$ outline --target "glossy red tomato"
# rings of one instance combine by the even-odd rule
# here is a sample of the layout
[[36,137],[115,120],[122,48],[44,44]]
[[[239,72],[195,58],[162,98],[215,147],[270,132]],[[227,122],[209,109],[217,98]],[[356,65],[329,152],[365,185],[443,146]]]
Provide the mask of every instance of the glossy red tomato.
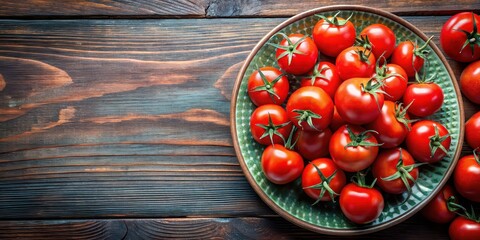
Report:
[[470,147],[474,149],[479,148],[480,148],[480,111],[479,111],[469,118],[465,125],[465,140]]
[[277,105],[271,104],[266,104],[268,105],[263,105],[255,109],[251,116],[250,123],[250,130],[255,141],[263,145],[270,145],[274,143],[283,144],[289,135],[292,128],[292,124],[291,124],[286,112],[283,108]]
[[[476,202],[480,202],[480,160],[478,155],[474,151],[474,154],[465,156],[460,159],[457,164],[454,171],[453,176],[455,187],[460,194],[468,200]],[[478,131],[477,134],[480,134]]]
[[382,24],[376,23],[378,24],[373,24],[368,26],[361,31],[360,36],[368,36],[368,39],[371,45],[372,51],[377,60],[383,53],[384,58],[389,58],[395,49],[396,39],[394,32],[388,27]]
[[450,222],[457,216],[456,213],[449,210],[447,204],[447,200],[452,196],[456,195],[454,188],[450,184],[446,184],[439,193],[437,193],[433,199],[421,210],[421,214],[430,221],[440,224],[445,224]]
[[437,162],[446,156],[447,152],[450,147],[451,142],[451,138],[447,129],[440,123],[434,121],[428,120],[423,120],[415,123],[412,127],[406,138],[406,145],[409,152],[413,156],[415,160],[422,162],[431,163]]
[[443,26],[440,35],[440,43],[443,50],[450,58],[460,62],[471,62],[480,59],[480,39],[478,35],[480,28],[480,16],[471,12],[462,12],[451,17]]
[[330,125],[330,129],[334,132],[339,128],[344,125],[348,123],[347,122],[343,120],[341,116],[338,113],[338,112],[335,105],[334,108],[334,112],[332,120]]
[[308,131],[320,131],[328,127],[333,116],[334,107],[333,102],[327,93],[321,88],[313,86],[308,86],[306,87],[302,87],[293,92],[287,101],[286,108],[288,116],[292,123],[300,129]]
[[376,61],[375,57],[370,50],[364,48],[359,46],[354,46],[345,49],[337,55],[336,61],[336,65],[339,75],[342,80],[346,80],[352,78],[369,78],[374,74],[375,70],[375,65]]
[[354,78],[344,81],[338,88],[334,98],[335,105],[340,116],[344,120],[349,123],[359,125],[365,124],[373,121],[380,115],[384,102],[384,97],[380,90],[381,84],[368,78]]
[[280,105],[286,100],[289,90],[289,82],[286,76],[279,70],[273,67],[263,67],[258,70],[253,72],[249,78],[247,87],[249,96],[251,100],[256,106],[260,106],[266,104],[275,104]]
[[296,139],[295,150],[301,154],[304,158],[309,160],[313,160],[317,158],[326,157],[329,153],[328,149],[329,143],[332,134],[331,129],[327,128],[322,131],[305,131],[300,129],[296,131],[293,139]]
[[406,191],[411,192],[411,188],[414,184],[419,174],[418,168],[412,156],[405,149],[399,148],[382,150],[373,164],[372,171],[373,176],[377,179],[377,185],[385,192],[393,194],[400,194]]
[[277,47],[276,53],[276,57],[278,64],[285,72],[297,75],[308,73],[313,68],[317,61],[318,55],[318,50],[314,42],[310,37],[300,34],[292,34],[288,36],[284,36],[284,39],[277,45],[271,44]]
[[349,172],[357,172],[367,168],[372,164],[377,156],[379,150],[377,141],[371,132],[367,131],[361,127],[353,125],[344,125],[337,130],[331,137],[329,147],[330,156],[336,165],[343,170]]
[[391,63],[396,64],[402,67],[405,71],[408,77],[414,77],[416,72],[420,71],[424,64],[425,59],[428,52],[426,48],[428,45],[429,40],[423,45],[419,47],[411,41],[405,41],[398,44],[392,54],[391,59]]
[[394,101],[400,100],[404,94],[407,87],[408,77],[405,71],[399,65],[393,64],[386,64],[381,67],[377,67],[376,72],[374,76],[378,81],[383,81],[384,85],[382,86],[382,90],[386,93],[384,96],[385,100]]
[[476,240],[480,239],[480,222],[465,218],[464,216],[459,216],[453,220],[449,227],[449,235],[451,240]]
[[341,82],[336,67],[332,63],[326,62],[319,62],[314,68],[308,77],[301,79],[301,87],[308,86],[316,86],[321,88],[327,92],[332,99],[333,99],[335,93],[337,89]]
[[361,186],[354,183],[350,183],[345,186],[340,194],[339,202],[341,210],[346,217],[351,221],[357,224],[365,224],[373,221],[378,218],[383,210],[384,206],[384,200],[382,194],[377,189],[369,187]]
[[356,35],[356,31],[354,25],[350,21],[340,17],[337,15],[329,17],[323,17],[317,22],[312,31],[312,35],[315,42],[318,48],[321,53],[331,57],[336,57],[340,52],[348,47],[352,46],[355,42]]
[[295,180],[302,174],[304,166],[304,162],[301,156],[296,152],[286,148],[284,146],[277,144],[266,146],[261,157],[261,162],[262,170],[267,179],[273,183],[278,184],[285,184],[291,182]]
[[463,94],[471,101],[476,104],[480,104],[480,60],[470,64],[463,70],[461,75],[460,78],[460,87]]
[[319,201],[332,201],[335,197],[339,195],[346,183],[346,177],[344,172],[335,165],[331,159],[325,158],[319,158],[309,163],[305,168],[302,175],[302,187],[304,191],[307,195],[313,199],[317,200],[315,203]]
[[440,109],[443,103],[444,99],[444,95],[443,91],[439,85],[433,82],[427,82],[421,83],[416,82],[408,86],[406,90],[403,98],[403,102],[405,106],[410,104],[412,105],[408,108],[408,112],[413,115],[419,117],[426,117],[431,115]]

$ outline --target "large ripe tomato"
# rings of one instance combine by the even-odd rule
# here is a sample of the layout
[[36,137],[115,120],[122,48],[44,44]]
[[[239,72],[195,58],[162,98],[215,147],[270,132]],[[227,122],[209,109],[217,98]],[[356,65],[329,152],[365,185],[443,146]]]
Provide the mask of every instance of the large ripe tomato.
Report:
[[411,121],[406,108],[404,108],[402,104],[397,104],[393,102],[389,101],[385,101],[380,114],[374,121],[364,126],[368,129],[375,130],[374,135],[380,144],[382,144],[381,148],[390,148],[398,146],[403,142],[407,135],[411,126]]
[[295,75],[299,75],[304,74],[308,72],[313,68],[317,61],[318,55],[318,50],[313,40],[309,37],[302,34],[292,34],[287,37],[286,35],[282,34],[285,38],[278,44],[270,44],[277,48],[276,53],[276,57],[278,64],[285,72],[290,73]]
[[[463,70],[461,75],[460,78],[460,87],[462,92],[468,99],[474,103],[479,104],[480,104],[480,60],[470,64]],[[480,50],[476,52],[480,52]]]
[[409,152],[413,156],[415,160],[422,162],[431,163],[437,162],[446,156],[451,143],[451,139],[450,135],[448,131],[441,123],[429,120],[423,120],[415,123],[412,127],[406,138],[406,145]]
[[480,111],[479,111],[469,118],[465,125],[465,140],[470,147],[474,149],[479,148],[480,148]]
[[321,88],[313,86],[309,86],[305,87],[302,87],[293,92],[287,101],[286,108],[288,117],[292,121],[294,125],[301,129],[308,131],[320,131],[328,127],[333,116],[334,107],[333,102],[327,93]]
[[451,17],[443,26],[440,35],[440,43],[443,50],[450,58],[460,62],[471,62],[480,59],[480,39],[479,35],[480,25],[480,16],[471,12],[462,12]]
[[377,141],[370,131],[367,131],[361,127],[353,125],[345,125],[341,127],[332,135],[329,146],[329,151],[333,161],[338,167],[347,172],[357,172],[367,168],[372,164],[377,156],[379,150]]
[[296,152],[286,148],[284,146],[277,144],[266,146],[261,157],[261,162],[262,170],[267,179],[272,182],[276,184],[285,184],[291,182],[295,180],[302,174],[304,166],[304,162],[301,156]]
[[[461,158],[458,162],[456,166],[454,171],[453,176],[455,187],[460,194],[464,197],[471,201],[480,202],[480,159],[474,150],[474,152],[472,155],[468,155]],[[480,134],[478,131],[477,134]]]
[[327,158],[319,158],[309,163],[305,168],[302,175],[302,187],[305,193],[311,198],[317,200],[314,204],[320,201],[334,201],[334,198],[339,195],[346,183],[346,178],[345,173],[334,164],[333,161]]
[[407,87],[408,77],[404,69],[398,65],[394,64],[384,64],[384,65],[376,67],[376,72],[374,76],[378,81],[382,81],[384,85],[382,86],[382,90],[385,91],[384,96],[385,100],[394,101],[400,100],[404,94]]
[[322,62],[317,63],[310,75],[306,77],[301,80],[301,87],[308,86],[316,86],[321,88],[327,92],[332,99],[333,99],[335,93],[337,89],[341,82],[336,67],[331,63],[322,61]]
[[296,142],[295,146],[295,150],[302,155],[305,159],[312,160],[319,158],[326,157],[329,153],[328,147],[329,143],[332,134],[331,129],[327,128],[322,131],[305,131],[300,129],[295,132],[294,138]]
[[475,221],[467,218],[463,216],[459,216],[453,220],[449,227],[449,235],[451,240],[476,240],[480,239],[480,224],[479,220]]
[[412,77],[415,76],[415,73],[420,71],[424,64],[424,62],[429,51],[426,48],[431,38],[425,42],[425,44],[419,47],[417,44],[410,41],[405,41],[398,44],[392,54],[391,59],[391,63],[396,64],[402,67],[406,72],[408,77]]
[[283,144],[289,135],[292,128],[292,124],[290,122],[286,112],[283,108],[277,105],[271,104],[266,104],[268,105],[263,105],[255,109],[251,116],[250,123],[250,130],[255,141],[263,145],[270,145],[276,143]]
[[456,213],[449,210],[448,205],[448,199],[451,197],[456,195],[454,188],[450,184],[446,184],[438,194],[421,210],[421,214],[427,219],[435,223],[441,224],[445,224],[450,222],[456,217]]
[[329,17],[321,16],[321,19],[317,22],[312,31],[312,35],[315,42],[321,54],[324,54],[331,57],[335,57],[343,50],[353,45],[355,41],[356,35],[355,27],[350,20],[339,17],[337,13],[336,15]]
[[344,81],[338,88],[334,98],[335,105],[339,114],[346,122],[357,125],[365,124],[373,121],[380,115],[384,102],[384,97],[380,90],[381,84],[373,79],[365,78],[354,78]]
[[365,36],[367,36],[371,46],[373,53],[377,59],[383,54],[384,58],[389,58],[395,49],[396,39],[394,32],[388,27],[382,24],[376,23],[378,24],[373,24],[368,26],[361,31],[360,36],[366,39]]
[[253,72],[249,78],[247,87],[249,96],[251,100],[256,106],[260,106],[266,104],[275,104],[280,105],[286,100],[289,90],[289,82],[286,76],[279,70],[273,67],[263,67],[258,70]]
[[444,99],[444,95],[443,91],[439,85],[429,79],[418,79],[418,77],[416,82],[408,86],[403,97],[403,103],[406,105],[412,105],[408,108],[408,112],[413,115],[419,117],[426,117],[431,115],[440,109],[443,103]]
[[376,59],[370,50],[363,47],[358,46],[355,46],[344,49],[337,57],[335,66],[336,65],[339,75],[342,80],[346,80],[352,78],[366,78],[370,77],[374,74],[375,70]]

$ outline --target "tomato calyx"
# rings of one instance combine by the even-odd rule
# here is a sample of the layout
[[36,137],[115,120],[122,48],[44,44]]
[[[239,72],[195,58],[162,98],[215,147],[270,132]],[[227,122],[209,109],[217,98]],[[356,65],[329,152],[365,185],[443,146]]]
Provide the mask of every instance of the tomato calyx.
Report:
[[367,48],[361,47],[362,48],[357,48],[354,50],[357,55],[359,56],[359,60],[362,62],[369,64],[370,64],[370,62],[369,58],[372,53],[371,48]]
[[366,182],[366,177],[368,170],[367,168],[367,171],[363,172],[362,171],[356,172],[356,174],[351,177],[351,182],[352,182],[360,187],[372,189],[370,188],[373,188],[377,181],[377,179],[376,177],[370,185],[367,185]]
[[305,189],[315,189],[320,190],[320,193],[317,199],[312,205],[312,206],[317,204],[317,203],[321,201],[321,200],[327,191],[330,196],[330,198],[335,204],[335,200],[334,197],[339,195],[339,193],[337,193],[330,187],[330,183],[337,173],[338,170],[335,170],[332,174],[332,175],[327,178],[315,164],[312,164],[314,167],[321,180],[321,182],[317,184],[310,186],[302,188]]
[[480,35],[477,28],[475,16],[473,12],[472,13],[473,27],[472,32],[469,32],[465,30],[461,29],[454,29],[454,30],[463,32],[466,36],[466,39],[459,53],[460,53],[463,51],[465,47],[469,45],[471,49],[472,55],[473,56],[474,55],[475,45],[476,45],[480,46]]
[[325,79],[327,78],[322,72],[328,69],[330,69],[329,68],[325,66],[323,67],[319,70],[317,70],[318,66],[319,66],[320,62],[318,62],[313,69],[313,71],[311,75],[305,77],[311,79],[311,85],[314,86],[316,78],[320,78]]
[[365,85],[362,82],[360,85],[362,92],[367,93],[373,96],[377,105],[380,110],[381,108],[381,107],[379,103],[378,96],[379,92],[381,94],[388,95],[385,91],[380,88],[385,84],[381,81],[377,81],[373,80],[376,78],[370,78]]
[[[383,52],[382,55],[381,55],[376,63],[375,74],[375,79],[380,80],[378,81],[383,81],[388,78],[393,77],[398,77],[405,80],[405,79],[401,74],[395,73],[387,74],[388,70],[387,61],[385,57]],[[381,65],[380,67],[380,63],[384,63]]]
[[347,19],[339,19],[338,16],[340,13],[340,11],[339,10],[336,14],[331,17],[327,17],[323,15],[317,14],[315,16],[319,17],[329,24],[332,25],[336,26],[338,27],[343,26],[352,18],[353,14],[353,11]]
[[457,203],[456,198],[455,196],[450,196],[447,200],[447,207],[449,211],[454,212],[459,215],[464,217],[468,219],[477,222],[475,223],[480,223],[480,215],[478,218],[476,215],[473,205],[470,205],[470,211],[468,211],[465,207],[460,204]]
[[269,137],[272,144],[273,145],[274,145],[273,136],[276,135],[278,136],[285,142],[283,135],[277,130],[284,127],[291,123],[289,122],[288,122],[277,125],[274,124],[271,118],[270,113],[268,113],[268,125],[260,124],[256,124],[256,126],[263,128],[265,131],[261,137],[260,135],[260,139],[264,139],[263,138],[268,136]]
[[430,143],[429,141],[430,151],[431,149],[430,157],[433,157],[435,153],[439,148],[441,150],[445,153],[449,153],[448,152],[444,146],[442,144],[443,140],[444,141],[450,136],[448,132],[445,136],[440,136],[438,127],[435,124],[434,128],[435,134],[429,137]]
[[260,69],[257,70],[262,80],[264,85],[258,86],[251,90],[251,92],[264,91],[266,91],[274,102],[276,102],[276,99],[274,98],[275,96],[278,100],[279,99],[281,98],[275,93],[274,88],[275,84],[286,74],[284,73],[280,74],[277,78],[276,77],[273,81],[269,82],[266,77]]
[[409,119],[406,117],[407,111],[413,103],[413,101],[412,101],[405,107],[403,107],[403,103],[399,103],[395,104],[395,108],[394,112],[396,120],[404,125],[409,132],[411,128],[410,125],[412,123],[416,121],[414,120]]
[[317,130],[320,130],[316,128],[313,123],[313,119],[321,119],[322,117],[322,116],[310,110],[295,109],[292,111],[298,114],[298,115],[294,117],[299,121],[297,122],[299,126],[302,126],[301,123],[306,121],[309,126],[310,127]]
[[373,46],[370,41],[368,37],[368,35],[364,34],[366,35],[361,35],[355,39],[355,45],[358,46],[362,47],[366,49],[372,49]]
[[369,139],[368,133],[374,133],[378,134],[378,132],[374,130],[367,130],[362,132],[358,134],[356,134],[352,131],[348,125],[347,124],[346,128],[348,132],[351,142],[345,145],[345,149],[348,147],[360,147],[358,146],[366,147],[377,146],[381,146],[382,144],[375,143],[367,141],[366,140],[368,137]]
[[283,33],[277,33],[282,36],[283,36],[286,41],[288,42],[288,46],[284,46],[279,44],[271,43],[266,43],[277,48],[279,48],[285,50],[284,52],[280,54],[277,58],[277,61],[282,58],[286,56],[288,56],[288,65],[290,65],[293,57],[293,54],[298,54],[305,55],[305,53],[297,49],[299,46],[307,37],[306,35],[299,39],[297,42],[293,43],[287,35]]
[[414,56],[419,57],[423,59],[426,59],[430,51],[426,49],[429,44],[429,43],[433,37],[432,35],[430,38],[428,38],[426,42],[421,46],[419,47],[416,42],[414,45],[413,57]]
[[480,156],[476,154],[478,153],[475,152],[480,151],[480,147],[478,148],[477,148],[473,150],[473,154],[474,158],[478,165],[479,164],[480,166]]
[[[427,83],[425,84],[433,83],[433,79],[437,77],[436,73],[433,73],[428,79],[427,76],[427,72],[425,67],[421,76],[420,75],[416,70],[415,75],[415,82],[418,83]],[[429,63],[427,60],[427,65],[429,65]]]

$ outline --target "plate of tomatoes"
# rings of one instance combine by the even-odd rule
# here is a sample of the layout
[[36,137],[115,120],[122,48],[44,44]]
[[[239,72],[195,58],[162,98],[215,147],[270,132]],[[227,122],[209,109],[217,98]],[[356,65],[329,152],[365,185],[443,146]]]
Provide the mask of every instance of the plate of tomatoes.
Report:
[[246,178],[262,200],[281,216],[297,225],[320,233],[336,235],[351,235],[371,233],[394,225],[415,214],[438,192],[448,179],[460,155],[463,136],[463,105],[454,74],[440,51],[425,34],[403,19],[388,12],[361,6],[328,6],[301,13],[283,22],[262,38],[249,55],[239,73],[233,90],[231,108],[231,130],[236,154]]

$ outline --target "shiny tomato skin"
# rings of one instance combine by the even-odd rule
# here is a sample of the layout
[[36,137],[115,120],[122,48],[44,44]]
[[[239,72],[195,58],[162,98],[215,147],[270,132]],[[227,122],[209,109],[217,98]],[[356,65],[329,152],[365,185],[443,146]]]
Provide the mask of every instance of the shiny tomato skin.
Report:
[[[480,105],[480,60],[474,62],[470,64],[463,70],[461,75],[460,78],[460,87],[463,94],[465,96],[472,102]],[[478,52],[480,53],[480,49]]]
[[455,212],[448,210],[447,204],[447,200],[452,196],[456,196],[455,190],[450,184],[446,184],[439,193],[437,193],[433,199],[421,210],[421,214],[427,219],[432,222],[440,224],[445,224],[450,222],[457,216]]
[[372,51],[377,60],[383,53],[384,58],[389,58],[395,49],[396,41],[395,33],[388,27],[383,24],[376,23],[378,24],[373,24],[366,27],[361,31],[360,36],[367,36],[372,46]]
[[[406,144],[408,152],[413,156],[415,160],[421,162],[432,163],[437,162],[443,159],[447,154],[439,148],[435,152],[433,156],[431,156],[430,143],[430,138],[435,135],[435,127],[437,127],[439,132],[439,136],[445,136],[449,133],[447,129],[440,123],[434,121],[428,120],[422,120],[413,124],[411,129],[406,138]],[[450,147],[451,142],[451,138],[450,136],[440,143],[447,151]]]
[[[408,76],[403,68],[396,64],[389,63],[387,66],[387,70],[386,74],[391,76],[383,79],[385,85],[381,88],[387,93],[384,96],[385,100],[396,101],[400,100],[403,96],[407,88],[408,80]],[[393,74],[398,74],[398,76]]]
[[[389,181],[381,179],[391,176],[397,172],[397,165],[399,161],[401,152],[402,156],[403,166],[409,166],[415,164],[413,157],[409,154],[407,150],[398,148],[382,150],[378,155],[374,163],[373,162],[372,172],[373,176],[377,179],[376,183],[384,192],[392,194],[400,194],[408,190],[403,182],[400,178],[393,180]],[[418,177],[419,171],[417,167],[408,173],[416,180]],[[407,180],[411,187],[413,186],[414,182],[410,180]]]
[[[375,70],[375,66],[376,60],[374,54],[369,54],[370,51],[362,47],[358,46],[354,46],[345,49],[337,56],[335,64],[337,68],[339,76],[342,80],[346,80],[352,78],[369,78],[374,74]],[[368,61],[362,61],[358,52],[359,51],[364,51],[368,56]]]
[[[299,75],[304,74],[308,72],[313,68],[317,61],[318,55],[318,50],[314,42],[310,37],[306,37],[298,46],[296,49],[303,53],[294,53],[290,65],[288,59],[288,55],[284,56],[279,59],[280,55],[286,51],[286,50],[277,47],[276,54],[277,62],[281,69],[288,73]],[[305,35],[301,34],[292,34],[288,36],[288,37],[293,44],[299,41]],[[284,46],[288,46],[289,44],[287,40],[283,39],[279,45]]]
[[[355,43],[356,33],[355,28],[351,21],[346,22],[343,26],[336,26],[327,22],[323,19],[320,19],[315,25],[312,31],[312,35],[315,42],[320,53],[331,57],[335,57],[342,51],[347,48],[351,46]],[[340,17],[337,17],[340,22],[346,19]],[[332,20],[332,16],[327,19]]]
[[415,116],[420,117],[426,117],[431,115],[438,111],[441,107],[443,103],[444,99],[444,95],[443,91],[439,85],[433,82],[431,83],[414,83],[408,86],[405,92],[403,99],[403,105],[407,106],[412,103],[408,110],[409,113]]
[[[273,92],[277,95],[270,94],[265,90],[256,91],[257,88],[265,85],[259,72],[256,69],[251,75],[248,80],[247,90],[248,88],[248,94],[252,102],[257,106],[268,104],[275,104],[280,105],[285,102],[289,91],[289,82],[286,76],[282,76],[273,86]],[[268,82],[271,82],[278,78],[282,73],[281,71],[276,68],[272,67],[263,67],[259,69],[264,75]]]
[[465,140],[469,146],[473,149],[480,148],[480,111],[479,111],[469,118],[465,125]]
[[[337,194],[340,194],[341,190],[342,190],[346,183],[346,177],[344,172],[335,165],[331,159],[327,158],[318,158],[306,165],[302,174],[302,187],[305,193],[311,198],[317,200],[320,195],[321,191],[320,189],[307,188],[323,182],[316,169],[313,165],[317,166],[317,167],[327,179],[336,171],[335,176],[331,180],[329,184],[330,188]],[[320,201],[332,201],[330,193],[326,192],[320,199]]]
[[301,79],[301,87],[308,86],[316,86],[321,88],[328,93],[332,100],[337,89],[341,82],[341,80],[339,76],[336,68],[334,64],[327,62],[321,62],[317,65],[316,70],[325,77],[315,77],[313,83],[311,77]]
[[376,188],[371,188],[361,187],[354,183],[348,183],[341,191],[339,201],[340,207],[344,215],[351,221],[357,224],[365,224],[373,221],[378,218],[383,210],[384,206],[384,199],[381,193]]
[[445,22],[441,30],[440,37],[440,43],[441,47],[446,55],[455,60],[461,62],[471,62],[480,59],[480,46],[475,44],[473,54],[471,48],[468,44],[464,49],[463,46],[467,39],[467,35],[460,30],[466,31],[470,33],[473,29],[473,22],[472,13],[476,21],[477,33],[480,29],[480,16],[471,12],[462,12],[453,16]]
[[266,147],[261,157],[261,162],[262,170],[267,179],[273,183],[278,184],[284,184],[289,183],[295,180],[300,177],[303,171],[304,167],[304,162],[301,156],[296,152],[288,149],[283,146],[278,144],[274,144]]
[[449,235],[451,240],[476,240],[480,239],[480,223],[466,218],[463,216],[457,216],[450,225],[449,228]]
[[[469,200],[475,202],[480,202],[480,166],[473,154],[462,157],[458,162],[456,166],[453,174],[453,178],[456,190],[464,197]],[[479,134],[479,132],[476,133]]]
[[296,131],[293,139],[296,139],[295,150],[306,159],[311,160],[328,156],[329,152],[328,148],[330,139],[332,135],[331,129],[327,128],[322,131],[305,131],[300,129]]
[[[266,104],[268,105],[263,105],[255,109],[251,116],[250,123],[250,131],[254,140],[263,145],[271,145],[272,143],[269,137],[265,137],[261,138],[266,130],[258,125],[269,125],[269,115],[274,125],[281,125],[290,121],[285,110],[280,106],[273,104]],[[283,136],[283,140],[279,135],[273,135],[273,143],[284,144],[284,142],[288,137],[292,128],[292,124],[289,124],[281,128],[277,129],[279,133]]]
[[398,44],[392,54],[391,58],[390,63],[396,64],[402,67],[406,72],[408,77],[414,77],[416,72],[420,71],[424,64],[424,59],[414,54],[415,47],[413,42],[409,41],[405,41]]

